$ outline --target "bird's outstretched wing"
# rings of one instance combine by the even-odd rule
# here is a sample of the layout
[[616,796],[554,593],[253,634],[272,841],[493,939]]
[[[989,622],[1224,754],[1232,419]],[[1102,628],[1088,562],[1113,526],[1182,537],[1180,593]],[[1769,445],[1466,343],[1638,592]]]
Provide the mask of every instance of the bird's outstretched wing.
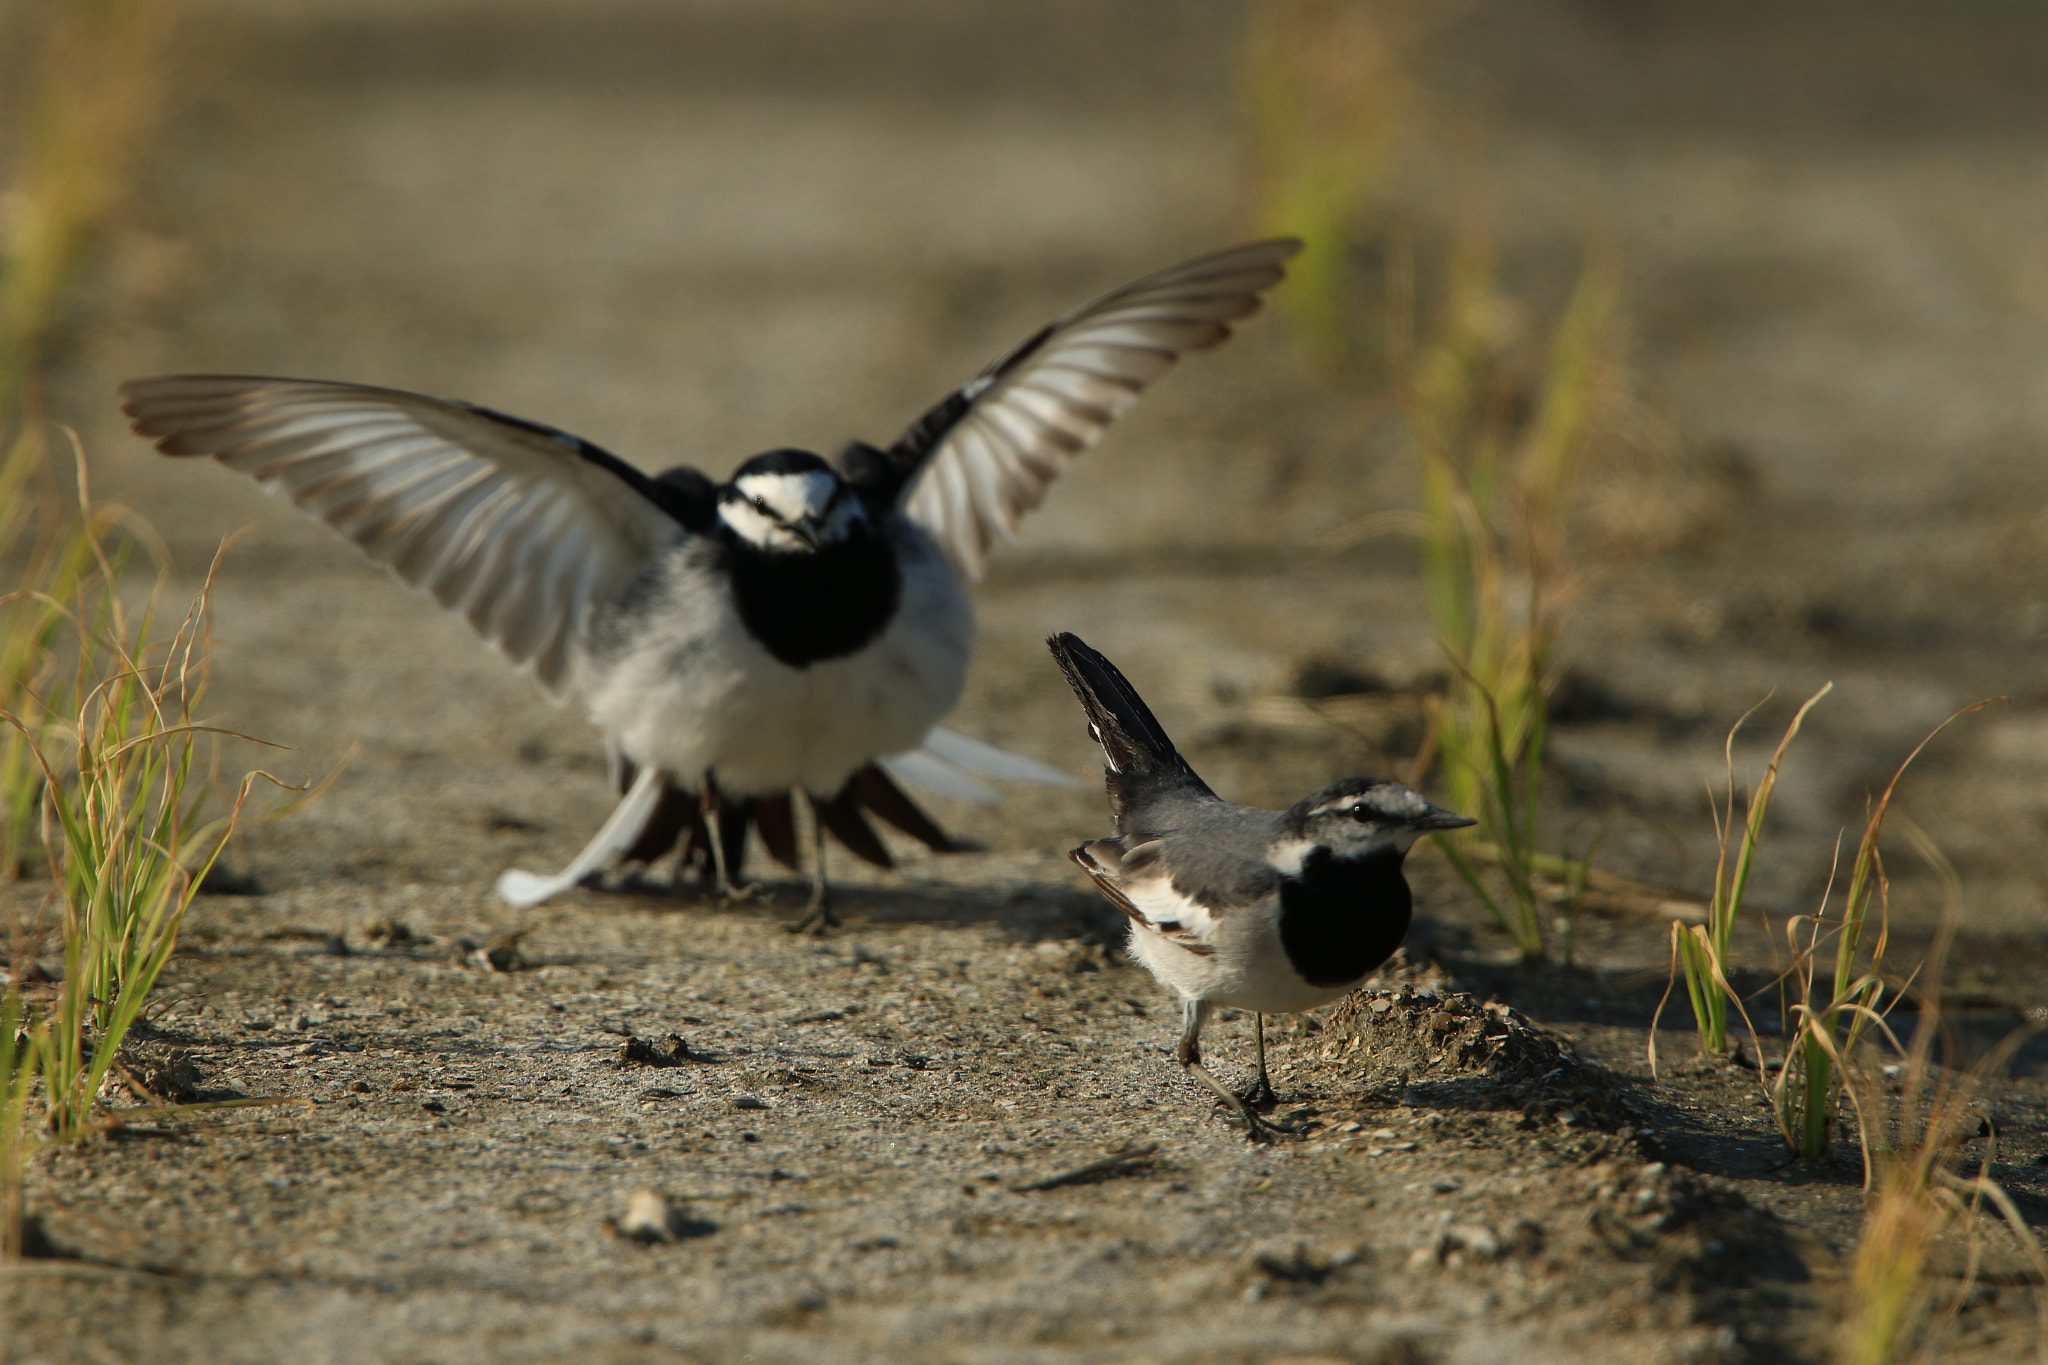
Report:
[[1257,310],[1262,293],[1283,278],[1283,263],[1301,249],[1296,239],[1273,239],[1239,246],[1177,265],[1117,289],[1050,324],[924,414],[884,453],[860,446],[847,471],[872,496],[907,500],[908,514],[935,538],[957,572],[967,579],[979,579],[993,543],[1011,538],[1024,513],[1039,505],[1052,481],[1184,353],[1216,345],[1231,334],[1231,324]]
[[716,512],[710,480],[683,470],[655,480],[574,435],[465,403],[370,386],[255,376],[195,375],[138,379],[122,384],[123,409],[136,431],[168,456],[207,456],[252,476],[355,543],[369,558],[462,616],[517,666],[530,666],[549,695],[560,696],[569,683],[569,645],[593,605],[616,595],[657,550],[689,532],[709,529]]

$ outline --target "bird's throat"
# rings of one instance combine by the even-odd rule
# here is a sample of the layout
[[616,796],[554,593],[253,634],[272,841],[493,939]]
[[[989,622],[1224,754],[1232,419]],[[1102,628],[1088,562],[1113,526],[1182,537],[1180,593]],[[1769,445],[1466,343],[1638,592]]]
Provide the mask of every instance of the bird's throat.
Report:
[[1357,858],[1336,859],[1325,846],[1311,851],[1296,874],[1281,881],[1279,927],[1284,950],[1297,972],[1313,986],[1336,987],[1356,982],[1387,959],[1402,942],[1412,919],[1412,896],[1402,871],[1403,852],[1390,848]]
[[747,629],[775,659],[797,669],[855,653],[883,632],[895,614],[901,597],[901,573],[891,546],[883,536],[863,535],[807,553],[770,553],[737,541],[727,542],[728,562],[737,608]]

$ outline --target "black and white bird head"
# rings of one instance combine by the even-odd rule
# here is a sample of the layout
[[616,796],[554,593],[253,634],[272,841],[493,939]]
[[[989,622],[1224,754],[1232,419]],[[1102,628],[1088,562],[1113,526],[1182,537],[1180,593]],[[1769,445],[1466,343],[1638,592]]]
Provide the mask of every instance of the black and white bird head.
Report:
[[813,453],[794,449],[776,449],[747,459],[719,493],[717,517],[735,540],[760,551],[775,554],[809,554],[863,536],[871,530],[870,512],[860,496],[832,465]]
[[1288,809],[1282,821],[1283,837],[1275,849],[1275,862],[1292,864],[1282,871],[1297,871],[1303,863],[1319,856],[1347,860],[1392,854],[1399,858],[1425,833],[1473,826],[1477,821],[1434,805],[1414,789],[1390,780],[1353,777],[1332,783]]

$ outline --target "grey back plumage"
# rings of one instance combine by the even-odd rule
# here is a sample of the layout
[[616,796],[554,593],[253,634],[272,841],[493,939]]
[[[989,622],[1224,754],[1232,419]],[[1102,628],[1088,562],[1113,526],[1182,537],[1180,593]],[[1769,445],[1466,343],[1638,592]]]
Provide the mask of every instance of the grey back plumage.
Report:
[[1143,846],[1170,871],[1174,889],[1219,916],[1252,904],[1276,891],[1283,877],[1267,858],[1273,841],[1281,829],[1280,813],[1216,800],[1194,802],[1169,798],[1132,812],[1132,823],[1142,822],[1159,831],[1148,838],[1134,830],[1125,840],[1144,838]]

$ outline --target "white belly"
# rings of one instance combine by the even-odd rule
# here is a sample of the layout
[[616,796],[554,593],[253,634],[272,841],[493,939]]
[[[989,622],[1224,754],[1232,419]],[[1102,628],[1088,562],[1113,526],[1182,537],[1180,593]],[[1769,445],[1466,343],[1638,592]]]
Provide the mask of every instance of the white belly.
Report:
[[1276,909],[1270,903],[1243,909],[1222,918],[1206,942],[1214,951],[1201,955],[1133,922],[1128,945],[1130,953],[1164,985],[1185,997],[1221,1006],[1274,1014],[1304,1011],[1330,1003],[1356,987],[1357,981],[1330,987],[1312,986],[1300,977],[1287,960],[1277,932],[1260,932],[1260,920],[1269,925]]
[[577,682],[595,721],[635,765],[656,766],[693,786],[708,772],[730,797],[756,796],[799,788],[822,797],[834,796],[855,771],[879,756],[913,749],[959,699],[973,638],[972,610],[957,580],[920,531],[897,537],[903,581],[898,609],[881,635],[853,654],[796,669],[774,658],[745,630],[726,580],[705,571],[705,551],[688,543],[677,549],[648,594],[645,618],[634,635],[600,660],[583,651]]

